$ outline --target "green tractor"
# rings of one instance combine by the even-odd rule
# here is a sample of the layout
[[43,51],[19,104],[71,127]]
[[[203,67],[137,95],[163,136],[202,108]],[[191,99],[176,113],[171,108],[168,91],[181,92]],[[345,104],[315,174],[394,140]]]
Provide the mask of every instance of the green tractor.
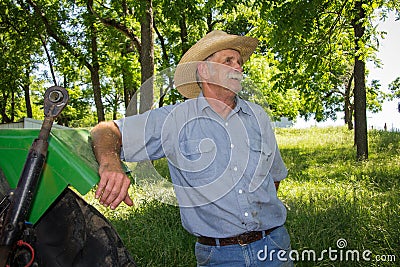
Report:
[[97,210],[79,196],[89,192],[98,182],[97,163],[91,149],[89,131],[81,129],[52,129],[53,121],[61,112],[66,105],[69,99],[67,91],[63,87],[54,86],[47,89],[44,98],[44,106],[45,118],[40,129],[0,129],[0,267],[27,266],[136,266],[134,261],[110,222]]

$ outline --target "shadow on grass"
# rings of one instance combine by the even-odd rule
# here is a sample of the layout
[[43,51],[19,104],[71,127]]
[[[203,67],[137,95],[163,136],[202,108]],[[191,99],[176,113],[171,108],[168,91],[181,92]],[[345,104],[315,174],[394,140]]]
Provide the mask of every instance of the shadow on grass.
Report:
[[[319,142],[317,137],[309,141],[310,134],[301,138],[287,135],[289,142],[285,148],[285,136],[281,137],[282,141],[281,153],[289,170],[289,176],[280,189],[280,194],[288,209],[287,227],[292,239],[292,248],[299,251],[314,250],[319,258],[322,250],[334,249],[338,250],[337,242],[341,237],[347,241],[347,245],[344,249],[357,250],[361,253],[366,250],[372,251],[371,262],[363,261],[333,261],[326,255],[321,261],[305,260],[296,262],[296,266],[399,266],[400,232],[398,225],[400,225],[400,195],[399,191],[400,169],[400,133],[392,133],[372,130],[369,134],[369,161],[356,162],[355,156],[356,152],[351,143],[351,138],[336,138],[349,141],[336,144]],[[383,255],[386,261],[376,261],[375,257]]]
[[133,256],[138,266],[152,266],[156,267],[161,266],[196,266],[196,262],[194,252],[195,237],[189,234],[181,225],[180,215],[178,207],[162,203],[155,200],[142,202],[139,207],[133,209],[129,216],[122,220],[119,218],[111,219],[113,224],[117,230],[125,244]]
[[370,158],[366,161],[357,162],[355,156],[356,152],[354,147],[350,146],[321,146],[297,148],[281,148],[281,154],[289,170],[289,179],[300,182],[321,182],[326,183],[345,182],[354,184],[354,186],[366,186],[382,192],[395,188],[399,188],[400,184],[400,133],[396,134],[376,131],[371,134],[370,143]]
[[387,153],[393,155],[399,155],[400,151],[400,132],[391,132],[374,130],[369,132],[370,144],[370,146],[378,152],[382,152]]
[[[349,165],[349,162],[353,160],[352,155],[355,149],[342,147],[338,148],[319,147],[317,148],[286,148],[280,149],[283,159],[289,170],[292,179],[299,181],[311,181],[317,178],[311,170],[315,170],[320,168],[324,168],[329,166],[339,168],[343,168]],[[335,178],[340,178],[340,176]]]
[[[398,215],[400,194],[396,191],[389,194],[374,194],[368,193],[355,195],[347,199],[343,199],[332,195],[322,195],[310,197],[307,193],[297,198],[293,198],[286,202],[288,209],[287,227],[292,239],[292,249],[298,252],[297,262],[295,266],[397,266],[400,248],[400,231],[398,227],[400,220]],[[372,252],[366,256],[372,261],[367,261],[362,258],[362,253],[367,250]],[[386,262],[376,261],[376,255],[386,256]],[[330,256],[327,252],[321,254],[324,250],[333,252]],[[311,250],[316,253],[310,255]],[[345,246],[339,244],[345,242]],[[358,254],[352,254],[356,250]]]

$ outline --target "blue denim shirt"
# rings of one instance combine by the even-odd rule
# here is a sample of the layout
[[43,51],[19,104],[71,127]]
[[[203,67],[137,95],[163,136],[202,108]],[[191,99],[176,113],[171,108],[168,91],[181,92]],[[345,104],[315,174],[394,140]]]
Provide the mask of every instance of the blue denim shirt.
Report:
[[221,118],[210,106],[205,98],[200,94],[198,98],[152,110],[142,114],[128,117],[115,121],[122,134],[122,146],[121,159],[127,161],[153,160],[163,157],[167,157],[172,181],[180,208],[182,224],[185,229],[196,236],[206,236],[220,238],[233,236],[249,231],[266,230],[276,226],[283,225],[286,219],[286,209],[283,204],[277,197],[274,181],[280,181],[286,177],[287,171],[279,151],[269,117],[260,106],[237,97],[237,104],[226,119]]

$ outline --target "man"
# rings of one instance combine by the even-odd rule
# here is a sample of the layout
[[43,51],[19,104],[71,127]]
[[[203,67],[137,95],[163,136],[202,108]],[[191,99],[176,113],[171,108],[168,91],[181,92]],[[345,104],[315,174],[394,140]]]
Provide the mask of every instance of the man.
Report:
[[288,254],[290,247],[290,239],[284,225],[286,218],[286,209],[277,196],[278,183],[287,176],[287,171],[279,152],[269,118],[260,106],[241,99],[236,95],[240,91],[243,74],[242,64],[247,61],[258,45],[257,39],[250,37],[231,35],[221,31],[213,31],[205,36],[185,53],[178,65],[174,77],[175,84],[179,92],[189,100],[185,102],[152,110],[143,114],[127,117],[117,121],[100,123],[92,130],[93,146],[99,165],[100,180],[96,194],[102,204],[113,209],[123,201],[128,205],[133,204],[128,192],[130,181],[121,168],[120,158],[126,161],[154,160],[163,157],[167,157],[171,177],[180,208],[182,224],[187,231],[198,237],[195,249],[198,266],[293,266]]

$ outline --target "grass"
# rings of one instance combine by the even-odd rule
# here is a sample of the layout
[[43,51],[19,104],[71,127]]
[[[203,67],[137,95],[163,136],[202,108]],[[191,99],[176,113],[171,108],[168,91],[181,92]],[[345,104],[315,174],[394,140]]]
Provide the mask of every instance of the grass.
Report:
[[[277,136],[282,154],[289,169],[289,177],[284,182],[279,193],[280,197],[285,203],[288,209],[287,226],[290,232],[292,240],[292,248],[301,251],[312,249],[318,253],[330,248],[339,250],[336,243],[340,239],[346,239],[347,246],[342,249],[344,254],[349,250],[357,250],[361,253],[366,250],[372,251],[371,262],[361,261],[332,261],[327,257],[321,261],[299,261],[296,266],[398,266],[400,262],[400,231],[398,225],[400,225],[400,194],[399,189],[400,167],[400,134],[377,131],[369,131],[369,161],[355,162],[355,149],[352,145],[353,141],[352,133],[343,128],[311,128],[313,129],[294,130],[278,129]],[[378,256],[386,257],[387,261],[372,261]],[[396,261],[392,261],[395,255]]]
[[[294,129],[276,129],[276,134],[283,158],[289,170],[289,175],[281,184],[278,194],[288,209],[287,227],[292,240],[292,249],[299,253],[295,266],[400,266],[400,193],[399,189],[400,169],[400,133],[377,131],[369,131],[369,161],[357,162],[355,158],[356,152],[353,146],[353,133],[341,127],[326,128]],[[195,238],[186,232],[181,225],[178,207],[156,200],[167,194],[163,191],[168,180],[164,180],[160,188],[153,178],[153,184],[139,183],[131,188],[131,195],[136,203],[132,208],[122,205],[115,211],[108,210],[98,205],[92,194],[85,195],[85,199],[105,214],[115,227],[139,266],[195,266],[194,247]],[[154,162],[158,172],[164,176],[168,174],[165,160]],[[318,261],[308,254],[311,250],[315,252],[317,260],[323,251],[337,250],[330,255],[326,253]],[[368,249],[372,255],[366,254],[372,261],[364,261],[361,254]],[[347,252],[356,252],[360,252],[358,261]],[[345,242],[346,246],[337,247],[338,242]],[[337,260],[331,260],[336,254]]]

